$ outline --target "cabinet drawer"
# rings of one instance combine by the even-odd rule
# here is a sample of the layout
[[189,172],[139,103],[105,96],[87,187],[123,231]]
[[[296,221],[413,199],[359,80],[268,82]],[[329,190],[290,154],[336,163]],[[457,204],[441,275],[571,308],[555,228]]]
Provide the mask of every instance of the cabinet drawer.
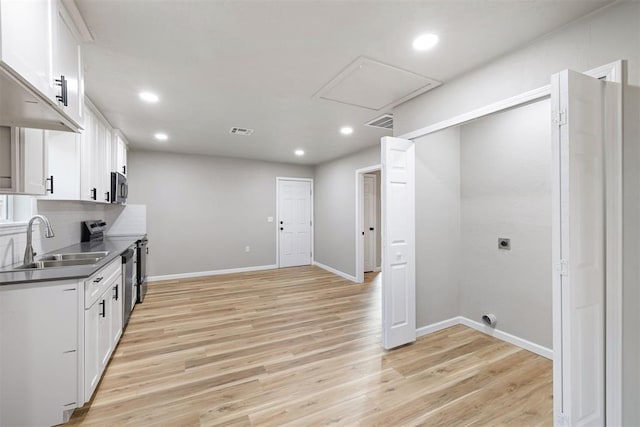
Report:
[[90,308],[95,302],[113,283],[122,273],[122,268],[121,257],[116,257],[118,258],[93,275],[84,282],[85,290],[85,308]]

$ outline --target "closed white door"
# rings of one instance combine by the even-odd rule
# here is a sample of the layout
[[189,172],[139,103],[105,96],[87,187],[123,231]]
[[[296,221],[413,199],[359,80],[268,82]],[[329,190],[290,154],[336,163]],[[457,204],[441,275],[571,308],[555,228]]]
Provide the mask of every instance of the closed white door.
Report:
[[553,246],[556,271],[554,278],[554,409],[557,425],[605,425],[605,343],[604,330],[605,300],[605,205],[603,93],[605,83],[577,72],[567,70],[552,76],[552,107],[556,113],[556,122],[553,128],[555,182],[561,184],[555,189],[554,200]]
[[376,266],[376,229],[376,210],[377,206],[376,191],[376,175],[364,175],[363,183],[364,187],[363,193],[364,197],[363,210],[364,208],[364,221],[362,234],[364,238],[364,271],[367,272],[373,271]]
[[382,274],[382,315],[383,347],[389,349],[415,341],[416,337],[415,272],[415,147],[412,141],[391,137],[383,137],[381,157],[382,163],[382,244],[383,249]]
[[279,267],[286,267],[306,265],[311,265],[311,239],[312,221],[311,223],[312,191],[311,182],[307,180],[278,179],[278,223],[279,249]]

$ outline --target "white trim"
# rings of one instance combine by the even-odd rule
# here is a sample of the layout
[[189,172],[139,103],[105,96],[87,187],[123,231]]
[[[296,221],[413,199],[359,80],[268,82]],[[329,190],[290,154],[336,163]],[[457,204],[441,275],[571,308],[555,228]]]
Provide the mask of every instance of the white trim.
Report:
[[154,282],[159,281],[180,279],[219,275],[249,272],[277,269],[277,265],[273,264],[271,265],[267,265],[247,267],[226,269],[217,270],[175,274],[152,276],[147,277],[148,282]]
[[382,269],[381,266],[378,266],[374,268],[373,271],[374,272],[381,272]]
[[[537,101],[551,96],[551,85],[546,85],[539,88],[528,91],[515,96],[504,99],[453,117],[406,133],[397,137],[412,140],[451,127],[463,124],[472,120],[498,112],[502,111],[528,103]],[[584,74],[600,79],[605,79],[608,81],[621,82],[623,73],[622,61],[617,61],[586,71]]]
[[279,242],[280,238],[279,227],[279,181],[299,181],[310,182],[311,191],[310,204],[310,218],[311,222],[310,231],[310,265],[313,265],[315,256],[314,243],[314,232],[315,228],[314,213],[314,178],[276,177],[276,214],[274,224],[275,222],[276,242],[276,268],[280,268],[280,261]]
[[440,331],[441,330],[455,326],[461,323],[461,316],[457,316],[452,318],[421,327],[416,329],[416,336],[419,337],[423,336]]
[[485,106],[437,123],[403,134],[398,138],[410,139],[412,140],[438,131],[447,128],[459,125],[475,119],[527,103],[539,100],[550,96],[550,85],[547,85],[491,104]]
[[[362,193],[364,174],[383,170],[381,163],[360,168],[355,170],[355,256],[355,282],[360,283],[364,283],[364,243],[360,231],[363,227],[364,217],[363,195]],[[382,202],[380,199],[380,205]]]
[[316,261],[313,261],[313,265],[314,265],[322,269],[339,276],[356,283],[362,283],[357,281],[356,277],[353,276],[336,269]]

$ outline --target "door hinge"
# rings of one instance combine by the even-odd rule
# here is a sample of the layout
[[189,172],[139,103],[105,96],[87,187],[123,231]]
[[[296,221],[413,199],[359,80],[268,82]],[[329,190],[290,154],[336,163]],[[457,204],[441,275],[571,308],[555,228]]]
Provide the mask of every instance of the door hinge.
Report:
[[566,260],[560,260],[555,266],[556,271],[562,276],[568,276],[568,261]]
[[554,111],[552,120],[554,124],[558,126],[562,126],[567,124],[567,110],[565,109],[566,110]]

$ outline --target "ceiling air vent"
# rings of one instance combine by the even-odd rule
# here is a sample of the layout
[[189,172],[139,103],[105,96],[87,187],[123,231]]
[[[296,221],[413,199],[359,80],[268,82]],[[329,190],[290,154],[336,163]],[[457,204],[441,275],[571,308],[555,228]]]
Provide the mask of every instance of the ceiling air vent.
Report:
[[393,130],[393,115],[389,114],[385,114],[366,123],[366,125],[372,127],[385,129],[389,130]]
[[243,128],[239,127],[232,127],[229,132],[231,134],[248,136],[252,134],[254,131],[254,129]]

